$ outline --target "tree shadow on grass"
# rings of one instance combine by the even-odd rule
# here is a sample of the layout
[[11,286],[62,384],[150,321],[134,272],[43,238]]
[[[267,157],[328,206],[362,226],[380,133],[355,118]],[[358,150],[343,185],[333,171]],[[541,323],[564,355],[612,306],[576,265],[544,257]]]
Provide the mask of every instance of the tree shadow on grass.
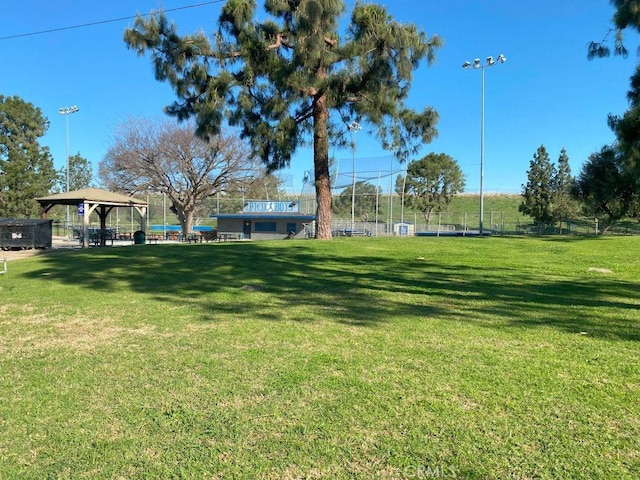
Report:
[[146,295],[161,303],[178,304],[188,303],[204,322],[246,316],[275,322],[284,317],[301,321],[328,320],[354,325],[371,326],[398,318],[426,320],[439,319],[474,322],[491,328],[550,327],[573,333],[586,332],[593,336],[640,341],[639,321],[640,291],[637,284],[603,276],[588,276],[578,279],[565,277],[553,278],[502,266],[480,269],[460,264],[442,264],[413,258],[369,255],[346,255],[337,250],[330,252],[312,247],[313,243],[297,242],[275,245],[256,242],[232,244],[161,245],[95,249],[41,257],[43,267],[25,274],[30,277],[85,287],[91,295],[127,290]]

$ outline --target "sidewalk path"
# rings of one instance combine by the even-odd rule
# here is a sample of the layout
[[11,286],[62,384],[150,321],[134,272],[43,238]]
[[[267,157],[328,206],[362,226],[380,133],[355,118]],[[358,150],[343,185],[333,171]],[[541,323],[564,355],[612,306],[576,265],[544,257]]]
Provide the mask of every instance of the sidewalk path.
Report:
[[5,259],[9,262],[13,260],[21,259],[43,254],[56,250],[65,249],[81,249],[78,239],[73,239],[73,238],[53,236],[52,239],[52,248],[48,249],[37,249],[5,250],[0,250],[0,259]]

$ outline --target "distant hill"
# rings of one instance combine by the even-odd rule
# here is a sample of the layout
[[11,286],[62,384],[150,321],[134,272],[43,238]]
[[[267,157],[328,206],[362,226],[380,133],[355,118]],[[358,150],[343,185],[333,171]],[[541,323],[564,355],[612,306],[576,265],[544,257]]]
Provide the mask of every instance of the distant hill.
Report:
[[[517,210],[522,201],[522,196],[517,194],[484,194],[484,210],[485,216],[489,216],[491,212],[503,216],[505,221],[511,222],[516,221],[528,222],[531,221],[530,217],[524,215]],[[453,198],[449,211],[457,213],[465,213],[477,215],[479,210],[480,199],[478,194],[459,194]]]

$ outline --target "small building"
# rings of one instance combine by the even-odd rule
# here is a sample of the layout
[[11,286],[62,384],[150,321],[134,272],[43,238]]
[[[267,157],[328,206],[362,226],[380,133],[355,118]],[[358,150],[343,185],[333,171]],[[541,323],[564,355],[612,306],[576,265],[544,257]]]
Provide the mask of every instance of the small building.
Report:
[[411,223],[403,222],[405,223],[400,222],[393,224],[394,235],[399,236],[415,236],[415,225]]
[[242,213],[210,215],[217,220],[217,234],[219,239],[232,238],[258,240],[265,240],[291,238],[305,238],[313,236],[314,230],[315,215],[299,213],[299,201],[245,201],[243,207]]

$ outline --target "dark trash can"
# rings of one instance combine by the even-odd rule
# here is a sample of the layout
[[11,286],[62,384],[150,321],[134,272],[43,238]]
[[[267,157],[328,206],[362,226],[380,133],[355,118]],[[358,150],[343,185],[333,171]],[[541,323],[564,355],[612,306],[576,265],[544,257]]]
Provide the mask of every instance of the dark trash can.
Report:
[[133,233],[134,244],[139,245],[144,245],[146,241],[146,235],[144,231],[140,230],[139,230]]

